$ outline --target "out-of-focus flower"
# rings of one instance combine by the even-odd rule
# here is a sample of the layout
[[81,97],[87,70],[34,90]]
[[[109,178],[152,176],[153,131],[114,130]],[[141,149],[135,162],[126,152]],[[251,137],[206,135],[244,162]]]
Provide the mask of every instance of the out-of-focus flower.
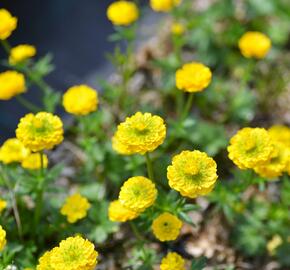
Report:
[[17,26],[17,18],[12,16],[10,13],[10,12],[5,9],[0,9],[0,39],[3,40],[7,39],[16,28]]
[[132,211],[137,212],[142,212],[154,204],[157,196],[157,190],[154,183],[149,179],[145,177],[141,176],[136,176],[130,178],[125,182],[121,188],[119,195],[119,200],[122,205]]
[[180,230],[182,226],[182,221],[175,216],[169,213],[164,213],[160,215],[155,219],[154,220],[152,224],[152,229],[155,236],[155,237],[161,241],[170,241],[174,240],[179,236]]
[[69,223],[74,223],[83,218],[87,216],[87,212],[88,210],[91,206],[87,199],[79,194],[79,193],[72,195],[67,198],[65,203],[62,207],[60,211],[62,215],[67,216],[67,219]]
[[181,0],[150,0],[150,5],[153,10],[157,12],[168,12],[181,3]]
[[0,214],[1,214],[3,210],[7,207],[7,202],[4,200],[0,198]]
[[175,23],[172,23],[171,28],[171,33],[175,35],[182,35],[185,31],[185,26],[181,23],[177,22],[173,22]]
[[282,238],[278,235],[274,235],[272,239],[267,243],[267,249],[270,255],[275,255],[276,251],[277,248],[283,243]]
[[286,147],[290,148],[290,128],[286,126],[280,125],[274,125],[268,129],[269,134],[272,140],[276,141],[283,144]]
[[70,237],[65,240],[61,241],[58,247],[54,248],[51,252],[50,257],[50,264],[53,270],[94,270],[96,266],[97,262],[98,253],[95,249],[93,243],[79,236],[74,237]]
[[158,116],[147,113],[142,114],[141,112],[137,112],[135,115],[126,118],[125,122],[121,123],[118,127],[116,132],[113,138],[113,146],[114,150],[121,154],[137,154],[135,153],[143,154],[154,151],[158,146],[162,144],[166,136],[166,127],[162,118]]
[[136,218],[139,216],[139,212],[136,212],[129,209],[122,205],[119,201],[120,200],[114,200],[116,201],[112,201],[109,206],[108,213],[109,219],[114,222],[124,222],[135,219]]
[[169,252],[166,257],[163,258],[161,262],[160,269],[163,270],[185,270],[185,260],[178,254],[174,252]]
[[[31,153],[22,161],[21,166],[25,169],[33,170],[37,170],[41,168],[41,157],[40,153]],[[47,168],[48,164],[48,159],[47,155],[43,154],[43,168]]]
[[36,55],[36,49],[34,46],[26,44],[21,44],[11,49],[9,59],[9,63],[12,65],[22,62]]
[[241,52],[244,57],[249,58],[255,58],[260,59],[265,57],[269,51],[271,47],[271,41],[265,34],[258,32],[253,31],[249,31],[244,34],[240,39],[238,44]]
[[271,157],[274,148],[273,147],[272,142],[268,133],[265,129],[261,128],[248,128],[250,127],[239,130],[231,139],[228,147],[229,157],[240,169],[252,169],[256,167],[266,163]]
[[254,169],[256,173],[263,177],[271,179],[281,176],[282,174],[285,170],[287,165],[290,160],[290,149],[287,148],[282,144],[278,142],[273,143],[274,149],[269,160],[264,164],[256,166]]
[[6,237],[6,232],[2,227],[0,224],[0,253],[5,247],[7,242]]
[[181,68],[176,71],[176,87],[180,90],[182,90],[186,92],[198,92],[202,91],[210,84],[212,76],[211,70],[206,66],[201,63],[193,62],[191,63],[184,64],[182,68]]
[[16,71],[12,71],[11,70],[0,73],[0,100],[8,100],[17,95],[26,92],[25,79],[24,75]]
[[120,0],[122,1],[118,1],[114,2],[108,7],[107,12],[107,16],[110,21],[115,25],[122,26],[127,26],[131,24],[136,21],[139,17],[139,11],[137,6],[134,2],[126,1]]
[[196,150],[194,151],[183,151],[179,154],[173,157],[172,165],[168,166],[167,171],[167,177],[169,181],[169,186],[174,189],[180,192],[184,196],[192,198],[199,196],[205,195],[212,190],[217,179],[217,166],[215,161],[205,153]]
[[29,155],[30,151],[30,150],[26,148],[22,142],[16,138],[11,138],[6,140],[3,144],[0,149],[0,161],[4,163],[5,164],[7,164],[15,162],[21,162]]
[[69,113],[76,115],[86,115],[97,110],[98,102],[98,94],[96,90],[86,85],[77,85],[79,86],[74,86],[68,89],[64,95],[63,96],[63,105],[66,111]]
[[32,151],[36,152],[44,150],[48,150],[61,143],[63,139],[63,125],[61,119],[57,116],[50,113],[44,112],[40,112],[36,114],[30,113],[21,118],[16,131],[16,135],[19,140],[28,148]]

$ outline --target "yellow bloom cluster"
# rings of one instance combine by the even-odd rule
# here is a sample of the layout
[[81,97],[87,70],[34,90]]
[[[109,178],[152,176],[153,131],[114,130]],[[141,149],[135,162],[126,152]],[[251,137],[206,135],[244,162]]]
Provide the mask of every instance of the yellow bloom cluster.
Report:
[[180,232],[180,230],[182,226],[182,221],[175,216],[169,213],[165,212],[157,217],[153,222],[152,225],[152,229],[155,236],[155,237],[161,241],[170,241],[175,240],[178,236]]
[[96,90],[86,85],[79,85],[69,88],[63,96],[63,105],[66,111],[69,113],[76,115],[86,115],[94,111],[96,111],[98,104],[98,95]]
[[0,149],[0,161],[4,163],[5,164],[7,164],[15,162],[21,162],[29,155],[30,151],[24,145],[21,141],[16,138],[10,138],[4,142]]
[[137,5],[133,2],[121,0],[119,1],[114,2],[108,7],[107,12],[107,16],[110,21],[115,25],[122,26],[127,26],[131,24],[136,21],[139,17],[139,11]]
[[21,44],[11,49],[9,59],[9,63],[12,65],[14,65],[35,56],[36,52],[36,48],[34,46],[26,44]]
[[172,23],[171,28],[171,33],[178,36],[183,34],[185,31],[185,26],[181,23],[177,22],[173,22],[175,23]]
[[215,161],[210,157],[208,157],[206,153],[197,150],[193,151],[183,151],[179,154],[173,157],[172,165],[168,166],[167,171],[167,177],[169,181],[169,186],[174,189],[181,193],[181,195],[192,198],[194,198],[198,196],[205,195],[212,190],[217,179],[217,166]]
[[62,215],[67,216],[67,219],[69,223],[74,223],[83,218],[86,217],[87,213],[91,206],[87,199],[80,194],[78,193],[72,195],[67,198],[65,203],[62,207],[60,211]]
[[5,247],[7,242],[6,237],[6,232],[2,227],[0,224],[0,253]]
[[203,90],[210,84],[212,76],[211,70],[206,66],[201,63],[194,62],[190,63],[184,64],[182,68],[177,70],[176,73],[176,87],[180,90],[182,90],[186,92],[199,92]]
[[128,208],[124,207],[120,202],[119,200],[114,200],[116,201],[112,201],[109,206],[108,213],[109,219],[114,222],[125,222],[131,220],[132,220],[138,217],[140,213],[138,212],[133,211]]
[[264,34],[259,32],[251,31],[250,32],[246,32],[240,39],[238,44],[241,52],[244,57],[251,58],[255,58],[260,59],[265,57],[269,51],[271,47],[271,40]]
[[61,119],[57,116],[50,113],[44,112],[40,112],[34,115],[30,113],[21,118],[16,131],[16,136],[26,147],[35,152],[40,151],[47,149],[48,150],[61,143],[63,139],[63,125]]
[[185,260],[178,254],[174,252],[169,252],[166,257],[163,258],[161,262],[160,269],[163,270],[185,270]]
[[9,71],[11,70],[0,73],[0,100],[8,100],[17,95],[25,92],[26,91],[25,80],[24,75],[16,71]]
[[[31,153],[25,158],[24,158],[21,164],[21,165],[24,169],[33,170],[37,170],[41,168],[41,157],[40,153]],[[43,168],[47,168],[48,164],[48,159],[47,155],[43,154]]]
[[0,39],[3,40],[7,39],[16,28],[17,26],[17,18],[12,16],[6,9],[0,9]]
[[231,139],[228,147],[229,157],[240,169],[253,169],[253,168],[266,163],[270,159],[274,149],[270,137],[268,133],[265,129],[261,128],[243,128],[236,133]]
[[90,241],[78,236],[75,237],[70,237],[60,242],[59,246],[54,248],[50,251],[45,253],[39,260],[39,264],[37,266],[37,270],[94,270],[97,263],[98,252],[94,250],[94,245]]
[[271,127],[270,127],[268,131],[269,134],[272,140],[276,141],[282,144],[287,148],[290,148],[290,128],[286,126],[280,125],[275,125]]
[[4,200],[0,198],[0,214],[1,214],[3,210],[7,207],[7,202]]
[[132,211],[140,213],[144,211],[149,207],[153,205],[156,199],[157,195],[157,190],[154,183],[149,179],[145,177],[141,176],[136,176],[130,178],[125,182],[121,188],[119,195],[119,201],[124,207],[129,209]]
[[144,113],[138,112],[134,115],[126,118],[125,122],[121,123],[118,127],[116,132],[113,137],[112,141],[114,150],[121,154],[127,155],[134,154],[143,154],[154,151],[158,146],[162,144],[166,136],[166,127],[162,118],[158,116],[154,115],[150,113]]
[[153,10],[157,12],[168,12],[172,9],[177,6],[181,3],[181,0],[150,0],[150,5]]

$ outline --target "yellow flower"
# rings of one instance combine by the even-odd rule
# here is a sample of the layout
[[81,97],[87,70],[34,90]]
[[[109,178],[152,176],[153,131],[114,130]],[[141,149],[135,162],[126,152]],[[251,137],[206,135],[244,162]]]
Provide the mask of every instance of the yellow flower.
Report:
[[29,155],[30,151],[25,147],[21,141],[16,138],[11,138],[7,140],[6,140],[0,149],[0,161],[1,161],[5,164],[7,164],[15,162],[21,162]]
[[6,232],[2,227],[0,224],[0,252],[3,251],[4,247],[5,248],[7,242],[6,239]]
[[16,131],[16,136],[26,147],[35,152],[39,151],[52,149],[56,145],[60,144],[63,139],[63,125],[61,119],[57,116],[50,113],[44,112],[40,112],[34,115],[30,113],[21,118]]
[[0,39],[3,40],[7,39],[16,28],[17,26],[17,18],[12,16],[6,9],[0,9]]
[[161,263],[160,268],[162,270],[185,270],[185,260],[178,254],[174,252],[169,252],[166,257],[163,258]]
[[8,100],[17,95],[25,92],[26,91],[25,80],[24,75],[16,71],[9,71],[11,70],[0,73],[0,100]]
[[181,0],[150,0],[150,5],[153,10],[157,12],[168,12],[172,9],[177,6],[181,3]]
[[271,47],[271,40],[264,34],[259,32],[249,31],[251,32],[247,32],[240,38],[239,43],[239,48],[243,56],[247,58],[255,58],[259,59],[264,58],[267,54]]
[[74,223],[83,218],[87,216],[87,212],[90,208],[91,206],[87,199],[79,194],[79,193],[72,195],[67,198],[65,203],[60,210],[62,215],[67,216],[67,219],[69,223]]
[[149,179],[142,176],[130,177],[126,182],[125,182],[121,188],[119,195],[119,200],[122,205],[127,208],[135,212],[142,212],[149,207],[153,205],[156,199],[157,195],[157,190],[154,183]]
[[147,113],[142,114],[141,112],[138,112],[134,115],[125,119],[127,120],[119,125],[115,134],[113,138],[113,149],[121,154],[137,154],[135,153],[143,154],[154,151],[158,146],[162,144],[166,136],[166,127],[162,118],[158,116]]
[[98,102],[98,96],[97,91],[90,87],[86,85],[79,85],[69,88],[63,96],[63,105],[64,107],[67,112],[76,115],[86,115],[97,110]]
[[171,33],[175,35],[182,35],[185,31],[185,27],[182,23],[176,22],[174,22],[171,26]]
[[9,58],[9,62],[11,65],[15,65],[16,64],[32,57],[35,56],[36,52],[36,48],[34,46],[26,44],[21,44],[11,49]]
[[0,197],[0,214],[1,214],[3,210],[7,207],[7,203],[4,199],[3,201]]
[[164,213],[160,215],[155,219],[154,220],[152,224],[152,229],[155,236],[155,237],[161,241],[170,241],[174,240],[179,236],[180,230],[182,226],[182,221],[175,216],[169,213]]
[[228,147],[229,157],[240,169],[252,169],[257,166],[267,162],[270,158],[273,150],[273,146],[270,137],[268,133],[265,129],[261,128],[243,128],[236,133],[231,139]]
[[274,149],[269,160],[265,163],[261,165],[256,166],[254,169],[256,173],[263,177],[271,179],[274,178],[281,176],[284,171],[285,171],[287,164],[290,160],[290,149],[287,148],[286,149],[284,145],[278,142],[274,142]]
[[36,270],[54,270],[54,269],[51,264],[51,257],[52,251],[48,251],[44,253],[39,259],[38,266],[37,264]]
[[212,76],[211,70],[206,66],[201,63],[194,62],[190,63],[184,64],[182,68],[177,70],[176,73],[176,87],[180,90],[182,90],[186,92],[199,92],[203,90],[210,84]]
[[[25,169],[33,170],[37,170],[41,168],[41,158],[40,153],[32,153],[29,155],[22,161],[21,166]],[[43,154],[43,168],[47,168],[48,164],[48,160],[47,155]]]
[[167,177],[169,181],[169,186],[174,189],[181,193],[181,195],[192,198],[194,198],[198,196],[205,195],[212,190],[217,179],[217,166],[214,160],[205,153],[204,153],[197,150],[193,151],[183,151],[179,154],[173,157],[172,165],[168,166],[167,171]]
[[108,213],[109,219],[114,222],[124,222],[135,219],[136,218],[139,216],[139,213],[131,210],[125,207],[121,204],[119,200],[114,200],[116,201],[111,202],[109,206]]
[[61,241],[58,247],[54,248],[51,252],[50,257],[50,263],[53,270],[94,270],[97,263],[97,259],[98,255],[97,251],[95,251],[93,243],[79,236],[74,237],[70,237],[65,240]]
[[278,235],[274,235],[272,239],[267,243],[267,249],[270,255],[275,255],[276,251],[276,250],[283,242],[282,238]]
[[290,149],[290,128],[286,126],[280,125],[275,125],[271,127],[270,127],[268,131],[271,138],[271,139],[281,143],[286,147],[289,147]]
[[118,1],[114,2],[108,7],[107,12],[107,16],[110,21],[115,25],[123,26],[127,26],[136,21],[139,17],[139,11],[137,5],[133,2],[126,1],[120,0],[122,1]]

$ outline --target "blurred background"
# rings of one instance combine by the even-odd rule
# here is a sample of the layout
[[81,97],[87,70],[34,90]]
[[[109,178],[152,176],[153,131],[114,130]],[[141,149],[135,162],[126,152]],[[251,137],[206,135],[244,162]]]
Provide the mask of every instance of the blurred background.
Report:
[[[103,69],[108,69],[108,61],[106,61],[106,53],[111,52],[114,47],[114,43],[108,41],[108,37],[113,31],[112,25],[108,20],[106,16],[106,10],[108,6],[114,0],[88,0],[84,1],[74,0],[51,0],[47,1],[31,0],[22,1],[16,0],[2,0],[0,4],[0,8],[4,8],[10,11],[12,15],[18,17],[18,25],[17,29],[9,39],[12,46],[25,43],[37,46],[37,53],[38,57],[43,56],[50,52],[53,56],[53,63],[56,68],[45,80],[55,88],[60,91],[65,91],[70,85],[84,83],[86,77],[93,73],[102,73]],[[8,101],[0,101],[0,142],[9,137],[14,136],[14,130],[20,117],[27,112],[15,99]],[[33,89],[24,95],[30,100],[37,100],[37,89]],[[8,57],[2,48],[0,48],[0,56],[2,60]],[[1,65],[1,71],[6,69]]]

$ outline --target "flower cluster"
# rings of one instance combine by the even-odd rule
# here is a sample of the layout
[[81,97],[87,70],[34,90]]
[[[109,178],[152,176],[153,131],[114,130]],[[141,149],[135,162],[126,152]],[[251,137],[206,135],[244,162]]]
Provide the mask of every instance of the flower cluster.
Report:
[[116,201],[112,201],[109,206],[108,213],[109,219],[114,222],[124,222],[132,220],[138,217],[140,213],[135,211],[130,210],[130,209],[125,207],[119,200],[114,200]]
[[36,55],[36,49],[34,46],[26,44],[21,44],[11,49],[9,59],[9,63],[12,65],[22,62]]
[[123,0],[114,2],[108,7],[107,12],[107,16],[110,21],[115,25],[122,26],[127,26],[131,24],[136,21],[139,17],[139,12],[138,8],[134,2],[126,1]]
[[209,68],[201,63],[194,62],[190,63],[184,64],[182,68],[177,70],[176,73],[176,87],[180,90],[182,90],[186,92],[199,92],[203,90],[210,84],[212,76],[212,74]]
[[50,113],[44,112],[40,112],[34,115],[30,113],[21,118],[16,131],[16,136],[26,147],[35,152],[39,151],[52,149],[56,145],[61,143],[63,139],[63,125],[61,119],[57,116]]
[[25,80],[24,75],[16,71],[9,71],[11,70],[0,73],[0,100],[8,100],[17,95],[25,92],[26,91]]
[[182,226],[182,221],[175,216],[169,213],[165,212],[157,217],[153,222],[152,225],[152,229],[155,236],[155,237],[161,241],[170,241],[175,240],[178,236],[180,232],[180,230]]
[[134,154],[143,154],[154,151],[158,146],[162,144],[166,136],[166,128],[163,120],[160,116],[153,115],[150,113],[144,113],[138,112],[134,115],[126,118],[125,122],[121,123],[118,127],[116,132],[113,137],[112,141],[114,150],[121,154],[127,155]]
[[7,242],[6,237],[6,232],[2,227],[0,224],[0,253],[5,247]]
[[214,160],[205,153],[196,150],[194,151],[183,151],[179,154],[173,157],[172,165],[168,166],[167,171],[167,177],[169,181],[169,186],[174,189],[181,193],[181,195],[192,198],[199,196],[205,195],[212,190],[217,179],[217,166]]
[[246,32],[240,39],[238,44],[241,52],[244,57],[251,58],[255,58],[260,59],[265,57],[269,51],[271,47],[271,40],[264,34],[263,33],[250,31],[251,32]]
[[63,96],[63,105],[66,111],[69,113],[76,115],[86,115],[92,112],[96,111],[98,104],[98,95],[96,90],[86,85],[77,85],[79,86],[74,86],[68,89],[64,95]]
[[74,237],[70,237],[60,242],[59,246],[54,248],[50,251],[45,253],[39,260],[39,264],[37,266],[37,270],[64,270],[62,269],[71,270],[94,270],[97,263],[98,252],[94,250],[94,245],[90,241],[78,236]]
[[162,270],[185,270],[185,261],[180,255],[175,252],[169,252],[166,257],[163,258],[161,263],[160,268]]
[[180,4],[182,0],[150,0],[150,5],[153,10],[157,12],[168,12]]
[[65,203],[62,207],[60,211],[62,215],[67,216],[67,219],[69,223],[74,223],[83,218],[86,217],[87,213],[91,206],[87,199],[78,193],[72,195],[67,198]]
[[21,165],[24,169],[33,170],[37,170],[41,168],[47,168],[48,164],[48,158],[46,154],[32,153],[31,152],[28,156],[23,159]]
[[3,40],[7,39],[16,28],[17,26],[17,18],[12,16],[8,11],[4,9],[0,9],[0,39]]

